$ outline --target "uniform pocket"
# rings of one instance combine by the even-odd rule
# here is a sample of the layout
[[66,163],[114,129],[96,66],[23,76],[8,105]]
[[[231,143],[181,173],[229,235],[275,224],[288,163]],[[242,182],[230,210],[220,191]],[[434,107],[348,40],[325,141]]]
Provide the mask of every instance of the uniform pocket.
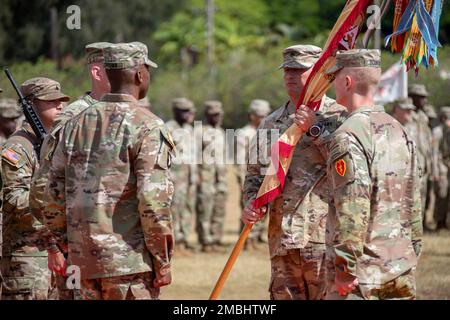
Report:
[[34,289],[35,284],[35,280],[33,278],[29,277],[4,277],[3,280],[2,288],[4,296],[5,295],[16,295],[20,294],[27,295],[27,294],[31,295]]

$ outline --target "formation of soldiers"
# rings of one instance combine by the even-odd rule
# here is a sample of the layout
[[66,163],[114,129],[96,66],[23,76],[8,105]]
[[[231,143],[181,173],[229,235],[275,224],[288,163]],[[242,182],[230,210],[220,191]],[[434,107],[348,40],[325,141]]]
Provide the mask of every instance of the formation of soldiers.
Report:
[[[172,255],[193,255],[196,250],[190,241],[194,223],[202,253],[223,252],[224,223],[228,193],[226,156],[227,142],[222,124],[224,112],[221,101],[205,101],[202,132],[196,132],[194,123],[196,110],[193,102],[185,97],[172,100],[173,119],[165,123],[153,113],[147,97],[152,69],[158,65],[149,59],[147,46],[139,42],[117,43],[98,42],[86,46],[86,57],[91,85],[90,91],[71,104],[57,81],[41,77],[26,80],[20,87],[22,94],[32,103],[48,134],[41,143],[13,99],[0,100],[0,124],[2,200],[2,256],[1,261],[2,299],[159,299],[161,287],[171,284]],[[335,79],[336,101],[325,96],[317,114],[302,106],[296,111],[295,107],[312,68],[321,54],[321,48],[310,45],[295,45],[284,50],[282,68],[288,101],[272,113],[268,101],[256,99],[249,106],[248,125],[237,131],[237,152],[236,177],[242,189],[242,223],[255,224],[246,243],[246,250],[269,249],[272,269],[270,287],[271,299],[415,299],[415,271],[421,251],[422,226],[431,229],[450,227],[450,107],[441,107],[439,116],[427,102],[428,93],[423,85],[410,87],[410,99],[396,102],[392,117],[372,101],[380,76],[380,52],[375,50],[353,50],[337,53],[337,66],[327,73]],[[270,139],[259,139],[259,130],[277,130],[281,134],[294,123],[307,133],[296,147],[282,194],[268,206],[256,210],[252,205],[264,177],[263,173],[268,164],[258,161],[260,152],[270,158]],[[212,161],[195,161],[205,151],[211,151]]]

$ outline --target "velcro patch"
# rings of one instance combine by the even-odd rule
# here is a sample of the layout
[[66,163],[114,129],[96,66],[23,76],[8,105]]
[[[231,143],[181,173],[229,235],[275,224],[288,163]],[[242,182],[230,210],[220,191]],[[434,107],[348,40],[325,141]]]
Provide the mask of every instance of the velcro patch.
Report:
[[17,152],[10,148],[8,148],[2,153],[2,157],[9,161],[11,164],[16,165],[21,159],[21,157]]

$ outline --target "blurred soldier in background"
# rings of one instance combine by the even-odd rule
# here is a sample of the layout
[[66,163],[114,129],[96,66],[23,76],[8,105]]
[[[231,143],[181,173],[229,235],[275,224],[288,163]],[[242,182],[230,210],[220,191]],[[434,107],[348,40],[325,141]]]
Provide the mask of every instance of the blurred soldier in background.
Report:
[[429,119],[425,112],[425,107],[428,101],[428,93],[425,86],[421,84],[414,84],[409,86],[408,90],[408,94],[411,98],[416,109],[413,115],[413,123],[409,132],[412,138],[417,145],[419,162],[423,172],[421,192],[422,200],[422,211],[424,222],[424,227],[428,229],[433,227],[426,221],[425,216],[429,203],[428,194],[428,189],[429,179],[432,179],[433,175],[432,152],[432,134],[429,125]]
[[15,132],[18,126],[18,119],[22,116],[22,112],[17,104],[16,100],[10,99],[0,99],[0,147],[5,142],[7,138]]
[[428,180],[427,189],[427,205],[425,215],[425,226],[430,230],[436,230],[437,226],[437,219],[435,210],[436,206],[437,193],[439,188],[438,186],[440,178],[443,173],[442,168],[439,164],[441,158],[439,147],[442,137],[442,127],[439,121],[438,116],[433,106],[428,104],[424,106],[424,111],[429,120],[429,127],[431,131],[432,142],[431,151],[432,149],[431,163],[432,167],[431,174]]
[[50,266],[53,271],[64,273],[65,261],[60,251],[68,248],[68,264],[80,267],[81,288],[75,294],[76,299],[104,300],[158,299],[160,287],[171,284],[171,259],[173,252],[172,220],[170,210],[173,188],[169,173],[173,143],[168,132],[161,119],[138,105],[138,100],[146,96],[150,81],[150,67],[158,66],[148,58],[148,49],[144,44],[137,42],[110,45],[103,49],[104,64],[112,92],[103,96],[100,102],[92,106],[73,119],[67,122],[62,137],[54,153],[45,194],[45,205],[44,216],[46,224],[52,233],[49,241],[54,241],[55,264]]
[[415,106],[412,103],[412,99],[408,98],[400,100],[394,102],[394,105],[392,115],[395,119],[401,123],[404,127],[408,129],[408,132],[411,128],[409,127],[413,125],[413,114],[415,110]]
[[173,218],[176,249],[175,252],[181,255],[190,255],[189,250],[193,249],[188,243],[189,234],[190,234],[194,210],[195,198],[195,193],[191,193],[195,191],[196,183],[196,169],[194,149],[194,134],[191,120],[192,116],[195,112],[194,104],[191,100],[184,98],[177,98],[172,101],[172,108],[174,119],[167,122],[166,125],[171,134],[176,147],[176,155],[173,161],[171,172],[172,178],[174,182],[174,194],[171,208]]
[[[79,99],[66,106],[56,119],[51,130],[44,140],[41,148],[39,164],[41,164],[33,176],[30,195],[30,203],[31,209],[35,216],[41,217],[44,209],[44,192],[51,164],[51,160],[55,149],[61,138],[65,124],[70,120],[86,109],[99,101],[102,96],[110,91],[110,86],[103,64],[103,48],[111,44],[105,42],[91,43],[85,47],[86,55],[86,61],[88,65],[89,74],[91,82],[91,91],[87,93]],[[59,300],[73,300],[73,291],[66,288],[66,277],[57,274],[56,279],[56,284]],[[53,255],[49,252],[49,260],[53,259]],[[63,252],[67,257],[67,252]]]
[[[18,119],[23,115],[15,100],[11,99],[0,99],[0,151],[2,146],[11,135],[16,131],[17,127]],[[0,168],[0,261],[2,256],[2,243],[3,239],[2,234],[2,211],[1,211],[3,195],[2,196],[3,183],[1,177],[1,165]],[[1,289],[2,285],[1,268],[0,269],[0,300],[2,291]],[[0,94],[2,90],[0,87]]]
[[223,234],[227,195],[228,191],[227,182],[227,168],[225,164],[226,147],[225,132],[221,127],[223,119],[223,114],[222,103],[218,101],[207,101],[204,103],[206,123],[203,127],[202,138],[202,154],[203,158],[201,163],[198,167],[198,179],[199,177],[197,196],[197,229],[199,240],[203,252],[209,252],[218,251],[223,244],[221,242]]
[[[40,233],[43,228],[41,216],[35,216],[31,213],[29,200],[31,180],[34,172],[38,169],[39,165],[36,147],[39,142],[29,123],[25,121],[21,129],[15,132],[4,144],[2,150],[2,177],[4,184],[3,223],[4,221],[2,272],[4,277],[3,294],[3,299],[19,300],[26,299],[47,299],[50,287],[50,271],[48,270],[47,247],[42,238]],[[34,109],[41,120],[47,132],[51,129],[54,121],[62,109],[62,101],[68,101],[69,97],[63,94],[59,82],[46,78],[34,78],[24,82],[20,89],[23,95],[32,102]]]
[[438,187],[436,207],[437,227],[438,229],[445,228],[450,229],[450,106],[445,106],[440,109],[439,119],[441,123],[442,135],[439,148],[440,152],[439,166],[441,170],[441,178],[438,183]]
[[[263,120],[271,111],[269,102],[265,100],[257,100],[252,101],[249,107],[248,116],[249,123],[245,126],[237,131],[236,149],[237,161],[236,169],[238,182],[241,187],[241,191],[243,189],[249,158],[250,145],[252,141],[257,134],[257,129]],[[245,244],[244,250],[252,249],[257,250],[263,248],[258,245],[266,242],[265,238],[266,228],[266,216],[263,220],[255,224],[252,229]],[[244,209],[245,205],[242,191],[240,199],[241,203],[241,208]],[[241,219],[241,231],[244,226],[244,224]],[[263,247],[265,250],[266,246]]]

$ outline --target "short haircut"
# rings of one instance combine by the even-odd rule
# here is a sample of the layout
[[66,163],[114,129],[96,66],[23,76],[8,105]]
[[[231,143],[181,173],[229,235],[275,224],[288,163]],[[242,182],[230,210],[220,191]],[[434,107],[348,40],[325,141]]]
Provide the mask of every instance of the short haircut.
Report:
[[381,74],[381,68],[357,67],[351,67],[349,68],[345,68],[341,71],[347,76],[351,77],[355,81],[356,85],[356,92],[362,95],[374,95],[378,86],[380,80]]

